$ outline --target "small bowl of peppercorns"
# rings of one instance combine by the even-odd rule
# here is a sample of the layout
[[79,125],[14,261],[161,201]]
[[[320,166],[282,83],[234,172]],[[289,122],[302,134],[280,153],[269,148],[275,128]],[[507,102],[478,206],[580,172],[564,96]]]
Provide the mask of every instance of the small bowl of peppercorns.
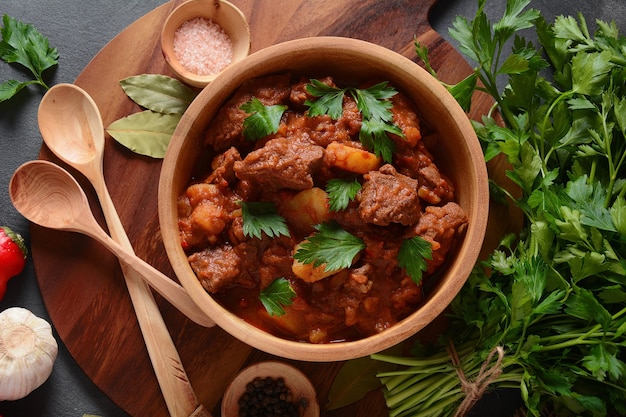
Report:
[[274,416],[293,417],[318,417],[320,412],[315,390],[308,378],[298,369],[285,363],[273,361],[267,361],[254,364],[241,371],[229,385],[222,400],[221,413],[222,417]]

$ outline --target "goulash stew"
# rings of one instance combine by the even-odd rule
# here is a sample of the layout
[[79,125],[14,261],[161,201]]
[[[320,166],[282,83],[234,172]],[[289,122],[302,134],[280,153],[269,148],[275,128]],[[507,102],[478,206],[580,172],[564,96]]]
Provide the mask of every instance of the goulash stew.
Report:
[[429,149],[439,140],[436,133],[421,129],[416,106],[386,82],[348,87],[331,78],[309,79],[281,73],[248,81],[223,105],[206,130],[205,143],[208,157],[201,157],[195,175],[178,203],[180,239],[191,265],[203,287],[227,309],[260,328],[284,338],[314,343],[354,340],[384,331],[416,310],[424,299],[424,285],[436,279],[437,272],[467,226],[467,216],[455,200],[454,186],[438,168]]

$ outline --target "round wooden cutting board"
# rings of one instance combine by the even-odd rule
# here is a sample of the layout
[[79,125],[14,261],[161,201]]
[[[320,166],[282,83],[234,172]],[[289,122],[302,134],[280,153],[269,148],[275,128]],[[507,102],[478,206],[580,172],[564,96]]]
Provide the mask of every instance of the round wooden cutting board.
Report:
[[[98,244],[83,235],[50,230],[32,225],[32,252],[38,280],[45,303],[58,334],[79,365],[101,390],[132,416],[168,416],[133,310],[117,260]],[[379,44],[414,59],[414,36],[430,48],[432,64],[446,83],[458,81],[470,72],[470,68],[460,55],[431,28],[428,22],[428,12],[436,0],[315,0],[231,0],[247,16],[252,36],[251,53],[280,42],[303,37],[328,35],[358,38]],[[91,94],[98,105],[106,127],[115,120],[140,110],[122,91],[118,82],[125,77],[146,73],[172,74],[162,56],[159,43],[160,30],[167,14],[183,0],[175,0],[161,6],[135,22],[110,42],[89,64],[75,82]],[[175,280],[162,244],[157,217],[157,190],[161,161],[134,154],[107,137],[104,170],[111,195],[137,255]],[[274,357],[255,350],[232,337],[218,327],[207,329],[194,324],[157,295],[158,303],[199,401],[218,417],[220,400],[229,381],[246,364]],[[313,363],[286,361],[303,370],[316,387],[321,408],[325,406],[332,381],[342,363]],[[339,410],[321,412],[325,416],[365,415],[375,417],[388,415],[381,392],[373,391],[359,402]],[[97,219],[105,225],[95,194],[86,180],[70,169],[85,189]],[[497,227],[506,222],[491,221],[486,246],[493,247],[502,233]],[[491,103],[478,97],[475,103],[474,115],[482,114]],[[39,157],[63,164],[52,155],[44,145]],[[495,219],[509,218],[505,209],[497,208],[491,212]],[[498,173],[502,168],[490,167]]]

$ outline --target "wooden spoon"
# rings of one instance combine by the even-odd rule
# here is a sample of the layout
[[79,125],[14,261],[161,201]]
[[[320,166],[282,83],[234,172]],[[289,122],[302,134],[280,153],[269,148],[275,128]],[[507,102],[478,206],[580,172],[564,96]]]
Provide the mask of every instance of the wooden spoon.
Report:
[[[104,130],[100,113],[93,99],[83,90],[73,84],[59,84],[50,89],[41,101],[38,114],[40,130],[47,145],[59,158],[82,173],[92,183],[101,203],[110,233],[114,240],[130,253],[135,254],[114,206],[106,185],[103,173],[104,139]],[[183,367],[178,353],[148,285],[134,269],[123,262],[121,264],[127,286],[153,367],[170,414],[174,416],[188,416],[205,410],[199,404]],[[165,277],[164,281],[175,285],[178,298],[170,301],[190,318],[202,325],[212,326],[213,322],[202,313],[181,287]]]
[[182,295],[187,296],[183,289],[160,272],[113,240],[99,225],[91,212],[87,198],[77,181],[66,170],[48,161],[39,160],[28,162],[19,167],[12,176],[9,186],[9,193],[14,206],[25,217],[32,222],[50,228],[81,233],[94,238],[116,255],[127,272],[133,272],[135,275],[126,275],[128,285],[151,359],[171,416],[210,416],[210,413],[199,404],[191,387],[170,336],[156,305],[154,312],[150,306],[150,302],[155,303],[153,298],[145,298],[139,291],[143,291],[142,287],[130,282],[129,278],[141,282],[140,276],[146,280],[166,298],[180,301]]
[[[104,130],[100,113],[95,102],[84,90],[72,84],[59,84],[52,87],[42,98],[38,111],[39,127],[46,145],[57,157],[83,174],[93,185],[102,206],[111,237],[129,252],[134,252],[109,194],[103,173],[104,140]],[[197,323],[207,328],[215,325],[197,306],[182,287],[167,277],[165,282],[159,282],[159,286],[154,288],[184,314]],[[161,292],[162,287],[166,290],[165,294]],[[168,298],[175,293],[175,298]]]

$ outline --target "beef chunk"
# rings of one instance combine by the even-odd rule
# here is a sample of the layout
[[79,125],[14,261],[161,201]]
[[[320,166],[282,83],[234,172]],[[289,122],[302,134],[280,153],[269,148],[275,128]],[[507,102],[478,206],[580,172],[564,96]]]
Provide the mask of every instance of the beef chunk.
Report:
[[234,169],[238,179],[247,180],[261,187],[269,189],[278,189],[285,188],[297,190],[312,188],[314,184],[312,174],[321,164],[324,154],[323,148],[304,141],[282,138],[276,138],[267,142],[265,146],[249,153],[243,161],[235,162]]
[[238,278],[241,262],[240,258],[230,245],[221,247],[213,247],[193,254],[188,258],[191,266],[198,277],[203,287],[210,293],[216,293],[232,285]]
[[362,219],[366,222],[381,226],[386,226],[392,223],[399,223],[403,225],[410,225],[418,221],[420,214],[420,204],[417,191],[418,182],[414,179],[398,173],[392,165],[387,164],[381,167],[379,171],[373,171],[363,176],[365,180],[359,196],[359,213]]
[[432,273],[444,262],[446,255],[454,243],[456,238],[463,233],[465,226],[468,221],[467,216],[463,210],[457,203],[450,202],[442,206],[428,206],[418,222],[412,230],[410,234],[413,236],[420,236],[431,243],[433,253],[432,260],[428,261],[428,268],[427,273]]
[[210,293],[214,294],[233,286],[239,286],[247,288],[251,288],[258,284],[247,270],[252,270],[252,266],[256,264],[257,248],[252,245],[248,245],[244,243],[234,246],[228,244],[210,247],[202,251],[196,252],[188,257],[190,265],[198,277],[204,289]]
[[396,158],[399,172],[415,178],[419,181],[418,191],[420,198],[433,205],[439,205],[453,200],[454,196],[454,187],[451,181],[444,176],[434,162],[433,157],[428,151],[422,141],[419,141],[416,147]]
[[241,160],[241,156],[236,148],[232,147],[223,153],[215,157],[212,162],[212,172],[207,179],[206,182],[216,184],[222,187],[226,187],[234,184],[236,179],[233,168],[235,162]]

